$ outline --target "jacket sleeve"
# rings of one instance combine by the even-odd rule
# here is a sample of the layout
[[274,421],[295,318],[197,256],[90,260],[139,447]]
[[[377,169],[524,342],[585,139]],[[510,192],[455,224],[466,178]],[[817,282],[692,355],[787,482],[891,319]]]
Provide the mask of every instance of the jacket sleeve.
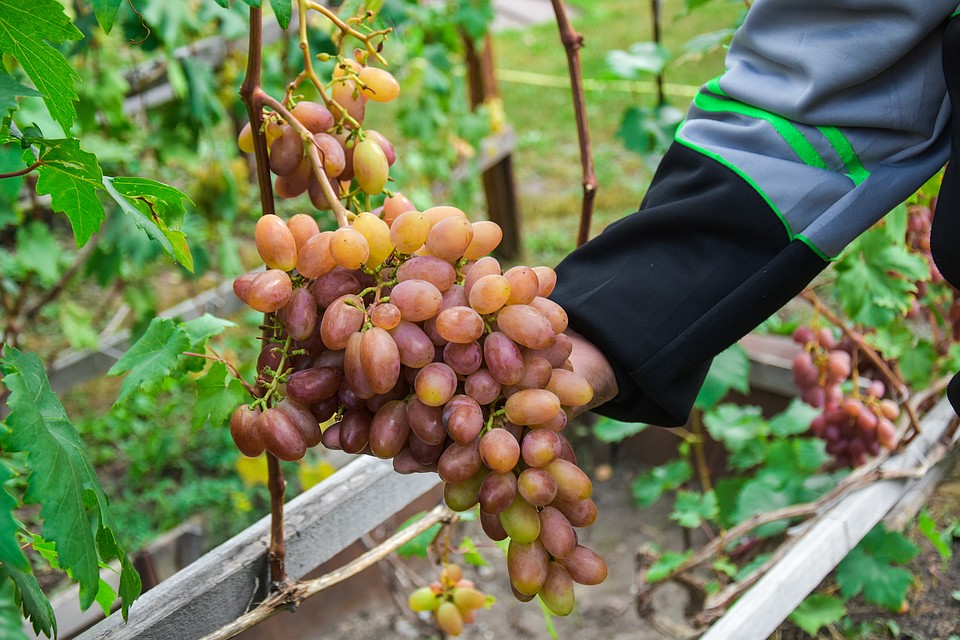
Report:
[[596,344],[613,365],[621,393],[596,411],[618,419],[674,426],[685,422],[713,356],[743,336],[798,293],[843,247],[913,192],[943,166],[950,152],[950,106],[944,78],[944,34],[957,0],[899,1],[834,0],[812,4],[805,0],[757,0],[730,46],[724,75],[703,85],[637,212],[613,224],[558,265],[559,284],[552,297],[568,310],[571,327]]

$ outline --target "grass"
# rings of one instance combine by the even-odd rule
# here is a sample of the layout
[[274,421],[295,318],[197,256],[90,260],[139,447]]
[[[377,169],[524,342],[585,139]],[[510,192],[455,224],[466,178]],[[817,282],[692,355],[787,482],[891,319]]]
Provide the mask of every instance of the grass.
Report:
[[[506,31],[495,34],[494,49],[496,65],[500,76],[499,87],[508,119],[519,135],[514,158],[527,263],[553,265],[574,248],[582,196],[581,168],[565,53],[558,36],[556,24],[552,21],[521,31]],[[631,105],[654,106],[655,94],[623,91],[614,81],[604,61],[608,51],[651,39],[652,22],[647,3],[625,0],[594,1],[573,2],[572,25],[584,36],[586,47],[580,51],[583,74],[588,83],[586,98],[594,162],[599,183],[591,232],[594,236],[610,223],[636,210],[654,173],[641,157],[627,150],[616,136],[624,111]],[[675,55],[692,36],[733,24],[743,4],[716,0],[682,18],[682,2],[673,0],[665,4],[662,21],[665,47]],[[702,58],[669,66],[665,81],[695,87],[722,72],[722,52],[716,51]],[[560,87],[514,81],[516,71],[538,74],[539,81],[566,84]],[[689,97],[668,96],[669,103],[684,111]]]

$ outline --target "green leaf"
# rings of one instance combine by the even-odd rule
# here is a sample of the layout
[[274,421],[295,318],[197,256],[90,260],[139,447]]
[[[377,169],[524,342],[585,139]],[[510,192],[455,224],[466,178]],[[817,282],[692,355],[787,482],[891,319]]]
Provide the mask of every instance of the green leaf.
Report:
[[[403,558],[408,558],[414,556],[425,558],[429,547],[433,542],[441,530],[442,524],[437,523],[418,535],[414,538],[397,549],[397,554]],[[425,512],[421,512],[409,518],[398,527],[398,531],[404,529],[424,517]]]
[[712,520],[717,517],[719,508],[715,494],[711,490],[703,494],[689,491],[678,491],[674,508],[669,517],[685,528],[695,528],[700,526],[702,522]]
[[134,391],[141,388],[147,383],[164,378],[178,366],[179,356],[190,348],[191,342],[189,335],[171,319],[155,317],[151,322],[144,334],[108,371],[108,375],[119,375],[125,372],[129,372],[122,383],[117,403],[122,402]]
[[643,155],[665,151],[672,142],[677,128],[683,119],[683,112],[667,104],[663,104],[652,108],[635,106],[631,106],[625,111],[616,135],[628,150]]
[[751,576],[755,571],[761,567],[770,559],[771,555],[770,553],[762,553],[755,556],[752,560],[737,571],[736,575],[733,578],[735,582],[741,582]]
[[186,322],[181,325],[182,329],[190,337],[190,350],[195,351],[202,351],[205,347],[206,343],[208,339],[218,335],[228,328],[236,326],[233,322],[206,313],[201,316],[192,320]]
[[18,97],[31,97],[42,96],[39,92],[31,88],[25,86],[15,81],[12,76],[0,70],[0,117],[17,110],[19,107],[19,102],[15,99]]
[[129,177],[114,177],[103,176],[102,182],[108,193],[148,236],[159,243],[165,252],[192,273],[194,268],[193,258],[186,240],[186,236],[180,229],[184,214],[183,200],[193,203],[186,195],[174,188],[159,182],[143,178]]
[[42,364],[36,355],[22,353],[8,345],[4,358],[4,383],[10,391],[8,402],[10,413],[6,419],[9,432],[0,436],[0,446],[8,452],[28,452],[27,463],[31,471],[23,503],[40,505],[43,522],[41,535],[56,544],[60,566],[80,584],[80,607],[85,610],[95,600],[99,587],[99,561],[117,558],[121,561],[121,589],[124,617],[131,602],[139,594],[140,582],[122,547],[116,540],[111,519],[107,510],[107,499],[79,438],[65,411],[51,388]]
[[712,568],[719,573],[732,577],[736,575],[738,569],[736,565],[724,556],[720,556],[711,563]]
[[289,25],[292,15],[292,0],[270,0],[270,4],[281,28],[286,29]]
[[899,610],[906,596],[908,588],[914,579],[913,574],[904,568],[894,565],[905,564],[918,553],[919,549],[899,532],[887,532],[881,525],[874,528],[847,556],[838,566],[836,572],[836,579],[843,595],[850,599],[862,591],[866,602],[883,606],[893,611]]
[[20,571],[31,571],[30,564],[21,550],[18,540],[18,533],[20,529],[20,525],[14,517],[14,512],[19,506],[18,500],[2,485],[14,477],[14,473],[4,462],[0,460],[0,565],[13,568]]
[[18,591],[15,585],[4,573],[0,567],[0,637],[9,640],[29,640],[22,630],[22,620],[21,613],[16,604],[18,597]]
[[695,401],[695,406],[707,410],[715,406],[732,389],[745,394],[749,391],[749,373],[750,363],[745,351],[739,344],[734,344],[714,358],[702,387]]
[[99,228],[105,217],[103,208],[95,192],[101,188],[102,173],[95,156],[80,149],[79,141],[75,139],[54,140],[45,140],[40,157],[41,163],[36,189],[38,195],[50,195],[53,210],[66,214],[71,223],[77,246],[83,246]]
[[647,75],[655,75],[661,73],[670,57],[668,51],[658,43],[650,42],[640,42],[630,46],[629,51],[619,50],[612,50],[607,53],[606,58],[607,67],[619,78],[628,79],[635,79]]
[[[790,505],[792,501],[789,492],[785,492],[783,484],[780,479],[775,477],[771,474],[762,474],[744,484],[737,501],[737,507],[734,513],[734,520],[739,523],[757,514],[776,510]],[[788,524],[787,519],[762,525],[755,530],[756,535],[763,537],[769,537],[785,530]]]
[[32,273],[36,274],[39,284],[44,287],[51,287],[61,275],[60,260],[61,250],[49,226],[36,220],[18,227],[16,237],[16,260],[22,266],[24,273]]
[[938,355],[934,346],[930,341],[921,339],[910,349],[903,353],[899,360],[899,365],[907,383],[913,388],[922,388],[928,386],[934,373]]
[[769,422],[770,433],[780,438],[809,432],[810,422],[822,412],[795,397],[784,411],[772,418]]
[[689,550],[685,552],[663,552],[656,562],[649,568],[646,574],[646,582],[651,583],[658,582],[668,577],[670,573],[680,566],[693,555],[693,550]]
[[951,529],[944,532],[939,531],[936,523],[925,508],[919,513],[917,524],[917,529],[934,547],[944,560],[949,560],[952,556],[952,549],[950,545]]
[[59,43],[65,40],[81,40],[83,36],[66,15],[63,6],[56,0],[0,0],[0,53],[8,53],[18,61],[36,88],[42,93],[49,112],[65,131],[69,132],[76,115],[73,103],[78,97],[74,86],[79,77],[60,52],[49,43]]
[[95,12],[98,22],[103,30],[108,34],[111,30],[120,6],[123,0],[90,0]]
[[208,421],[214,427],[220,427],[228,421],[232,413],[246,398],[246,392],[241,383],[229,373],[226,366],[221,362],[214,362],[206,374],[196,380],[198,396],[194,408],[192,420],[192,425],[195,430],[204,426]]
[[656,467],[649,471],[636,477],[631,484],[631,492],[638,506],[647,507],[655,503],[665,491],[672,490],[680,486],[692,477],[692,470],[688,461],[684,459],[678,459],[661,466]]
[[72,349],[81,350],[87,349],[92,350],[97,349],[99,344],[99,336],[93,325],[93,313],[91,309],[80,305],[70,300],[62,300],[59,304],[57,309],[62,331]]
[[620,422],[606,417],[602,417],[593,425],[592,430],[595,437],[602,442],[609,443],[619,443],[627,438],[640,433],[647,429],[650,425],[642,423],[628,423]]
[[769,429],[759,407],[724,404],[704,414],[704,424],[710,436],[724,445],[731,454],[730,465],[738,469],[747,469],[763,460],[763,441]]
[[470,537],[465,536],[462,541],[460,548],[463,553],[463,559],[468,564],[478,567],[488,566],[488,563],[484,557],[479,553],[475,544]]
[[789,621],[796,625],[810,635],[815,636],[820,628],[836,622],[846,614],[845,601],[839,598],[826,595],[814,594],[807,597],[788,617]]
[[36,634],[43,633],[52,638],[56,637],[57,629],[57,623],[52,606],[41,588],[32,572],[23,572],[10,567],[0,566],[0,580],[7,574],[13,582],[20,597],[20,604],[24,618],[29,620]]

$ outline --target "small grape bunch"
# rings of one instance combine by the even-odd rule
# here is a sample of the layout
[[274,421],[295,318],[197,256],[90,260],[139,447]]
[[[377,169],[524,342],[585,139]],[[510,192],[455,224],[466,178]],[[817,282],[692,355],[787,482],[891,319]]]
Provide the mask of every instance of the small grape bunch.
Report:
[[830,405],[811,422],[811,433],[826,441],[826,451],[835,457],[835,464],[840,467],[857,467],[865,464],[868,456],[877,456],[882,448],[892,451],[896,444],[896,429],[893,422],[899,415],[899,406],[892,400],[883,398],[885,387],[881,381],[871,381],[863,398],[858,395],[844,399],[839,406]]
[[[304,100],[298,102],[290,110],[291,115],[312,135],[307,144],[316,145],[323,169],[337,197],[351,191],[352,180],[365,194],[376,195],[382,192],[389,178],[389,168],[395,163],[397,156],[393,145],[387,137],[375,130],[362,128],[368,100],[387,102],[394,100],[400,92],[399,84],[390,72],[373,66],[366,66],[351,58],[341,58],[335,67],[330,90],[330,108],[325,104]],[[315,175],[301,133],[277,113],[269,113],[264,124],[264,132],[268,147],[270,169],[277,177],[274,186],[275,193],[281,198],[295,198],[306,192],[314,207],[319,210],[331,210],[331,204]],[[254,149],[252,127],[247,123],[238,135],[238,145],[243,152],[252,153]]]
[[795,383],[800,391],[800,398],[812,407],[821,408],[829,404],[839,404],[843,397],[841,386],[851,375],[851,354],[839,348],[835,338],[829,329],[823,328],[815,332],[811,327],[801,326],[795,330],[792,337],[793,341],[803,346],[804,350],[796,355],[791,366]]
[[[387,199],[380,214],[363,212],[337,231],[320,231],[312,217],[301,214],[286,221],[274,215],[261,216],[255,231],[256,246],[268,270],[239,276],[233,285],[237,297],[266,315],[263,344],[256,368],[263,397],[236,410],[230,430],[241,452],[257,456],[265,449],[282,460],[297,460],[318,443],[353,454],[364,453],[391,460],[399,473],[437,471],[444,482],[444,501],[456,512],[480,506],[480,521],[487,536],[497,541],[510,537],[507,567],[517,597],[526,601],[537,595],[555,614],[568,615],[574,604],[573,583],[598,584],[607,576],[607,566],[598,554],[579,544],[576,529],[591,525],[597,518],[590,477],[579,467],[573,449],[563,432],[574,409],[592,401],[592,386],[572,370],[566,312],[548,297],[556,284],[556,273],[548,267],[515,266],[505,270],[490,253],[502,240],[502,230],[492,221],[471,222],[461,210],[445,205],[418,211],[399,193]],[[332,424],[322,431],[319,425],[333,418]]]
[[461,636],[464,625],[475,622],[478,609],[491,607],[495,603],[495,598],[478,590],[472,581],[463,578],[463,571],[458,565],[447,563],[442,566],[439,580],[414,591],[409,597],[408,604],[415,613],[428,612],[433,614],[434,623],[439,630],[450,636]]

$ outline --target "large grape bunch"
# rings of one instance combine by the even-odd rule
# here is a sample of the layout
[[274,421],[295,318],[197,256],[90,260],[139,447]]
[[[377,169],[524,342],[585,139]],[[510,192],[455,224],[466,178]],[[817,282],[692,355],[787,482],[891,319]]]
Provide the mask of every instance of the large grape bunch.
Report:
[[[569,614],[574,604],[573,582],[596,585],[608,572],[602,558],[579,543],[575,528],[591,525],[597,517],[590,478],[578,467],[571,445],[562,433],[573,409],[589,402],[594,394],[589,383],[572,371],[566,312],[548,297],[557,282],[552,268],[517,266],[504,270],[490,253],[502,239],[501,228],[491,221],[471,222],[461,210],[444,205],[417,212],[402,194],[386,199],[380,216],[364,211],[338,230],[320,232],[313,218],[302,213],[287,220],[265,214],[257,223],[254,239],[267,270],[238,277],[233,286],[238,298],[266,316],[264,342],[258,363],[259,385],[266,390],[261,400],[235,410],[230,431],[242,453],[255,457],[265,449],[282,460],[297,460],[314,445],[391,459],[398,473],[437,471],[443,481],[446,504],[459,512],[480,504],[482,529],[494,540],[510,539],[506,564],[517,597],[526,601],[538,594],[554,613]],[[321,434],[320,423],[336,418]]]
[[864,392],[854,386],[849,395],[845,395],[842,385],[852,377],[852,344],[838,344],[829,329],[825,328],[815,331],[811,327],[801,326],[793,333],[793,340],[805,348],[793,360],[793,378],[800,391],[800,399],[823,411],[811,421],[810,429],[813,434],[826,442],[826,452],[834,456],[836,465],[842,467],[856,467],[865,464],[868,456],[877,456],[881,448],[892,450],[896,444],[896,428],[893,422],[899,414],[897,402],[884,397],[885,386],[881,380],[872,380]]

